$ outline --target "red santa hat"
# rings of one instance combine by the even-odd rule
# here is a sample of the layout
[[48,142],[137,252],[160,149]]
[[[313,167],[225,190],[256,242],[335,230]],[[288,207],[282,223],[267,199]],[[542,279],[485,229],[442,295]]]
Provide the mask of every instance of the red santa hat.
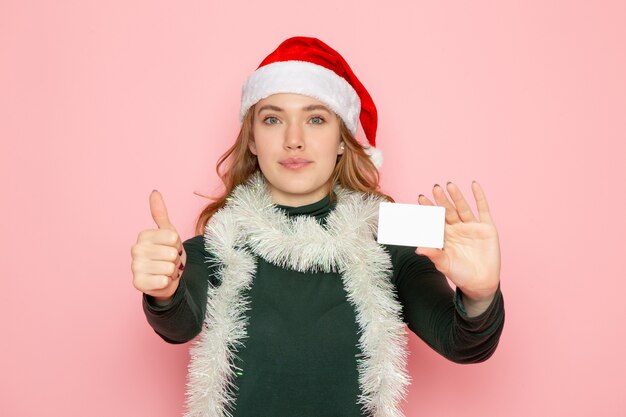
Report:
[[240,121],[244,118],[250,107],[262,99],[278,93],[295,93],[312,97],[324,103],[342,119],[351,133],[356,136],[359,119],[368,142],[361,144],[377,168],[382,165],[382,153],[376,149],[377,112],[374,102],[362,83],[357,78],[344,58],[337,52],[319,39],[307,37],[292,37],[283,42],[263,60],[255,72],[251,74],[243,85],[240,112]]

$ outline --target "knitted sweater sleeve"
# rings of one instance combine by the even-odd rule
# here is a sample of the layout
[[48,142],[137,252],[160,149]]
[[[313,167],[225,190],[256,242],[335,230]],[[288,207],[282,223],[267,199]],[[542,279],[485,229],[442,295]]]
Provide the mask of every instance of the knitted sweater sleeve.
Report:
[[494,353],[503,329],[505,315],[503,297],[499,287],[490,306],[481,315],[469,318],[466,314],[459,289],[453,291],[444,275],[436,269],[434,265],[427,257],[415,254],[415,248],[385,245],[391,256],[393,268],[393,279],[399,300],[403,307],[404,321],[413,332],[437,352],[452,361],[459,363],[475,363],[485,361]]
[[203,247],[203,236],[199,235],[183,242],[187,258],[185,267],[176,292],[170,303],[165,306],[158,306],[152,297],[144,294],[143,299],[143,309],[148,322],[157,334],[170,343],[185,343],[198,335],[201,330],[206,310],[208,283],[210,279],[212,270],[208,265],[206,252]]

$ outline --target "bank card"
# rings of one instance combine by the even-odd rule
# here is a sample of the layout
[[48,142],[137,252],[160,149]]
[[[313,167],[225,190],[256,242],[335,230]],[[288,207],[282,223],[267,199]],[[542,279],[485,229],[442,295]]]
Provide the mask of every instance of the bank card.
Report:
[[443,248],[445,217],[445,208],[440,206],[430,206],[384,202],[380,203],[378,227],[378,243],[405,246]]

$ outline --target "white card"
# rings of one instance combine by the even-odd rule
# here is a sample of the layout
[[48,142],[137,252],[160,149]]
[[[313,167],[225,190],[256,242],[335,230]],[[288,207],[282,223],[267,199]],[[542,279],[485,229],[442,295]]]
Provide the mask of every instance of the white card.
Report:
[[380,202],[378,229],[378,243],[408,246],[439,248],[443,248],[445,217],[445,208],[440,206],[429,206]]

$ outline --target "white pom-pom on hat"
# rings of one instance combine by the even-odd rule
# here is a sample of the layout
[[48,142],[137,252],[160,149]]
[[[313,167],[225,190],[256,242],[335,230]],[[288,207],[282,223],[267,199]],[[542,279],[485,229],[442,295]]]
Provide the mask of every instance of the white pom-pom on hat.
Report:
[[363,146],[365,152],[370,158],[374,166],[379,170],[383,163],[383,159],[382,152],[378,149],[369,145],[370,144],[366,144]]

